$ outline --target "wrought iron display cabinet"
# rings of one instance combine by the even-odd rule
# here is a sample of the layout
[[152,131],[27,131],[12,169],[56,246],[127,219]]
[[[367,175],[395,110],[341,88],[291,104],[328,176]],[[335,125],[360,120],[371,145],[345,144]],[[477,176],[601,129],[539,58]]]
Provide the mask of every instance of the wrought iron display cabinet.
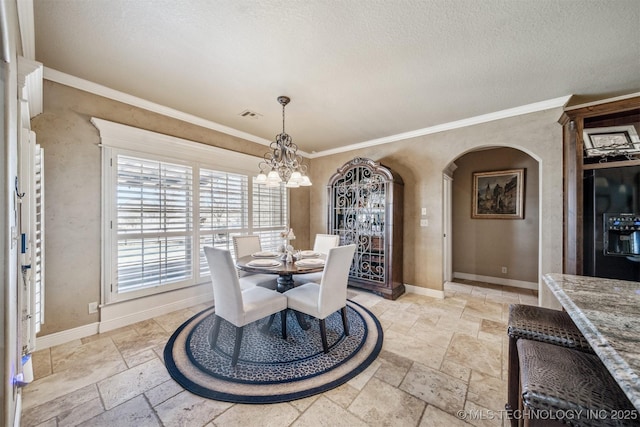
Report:
[[328,232],[340,236],[340,245],[356,243],[356,250],[349,274],[349,285],[372,291],[388,299],[395,299],[405,292],[402,273],[403,265],[403,180],[397,173],[373,160],[357,157],[344,165],[329,179],[328,190],[329,209],[328,218]]

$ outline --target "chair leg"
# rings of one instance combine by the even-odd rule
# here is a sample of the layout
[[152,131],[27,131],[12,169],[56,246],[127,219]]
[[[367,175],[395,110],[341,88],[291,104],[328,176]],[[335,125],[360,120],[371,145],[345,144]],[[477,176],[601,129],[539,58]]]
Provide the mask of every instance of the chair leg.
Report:
[[219,333],[220,328],[222,319],[217,315],[215,315],[214,318],[214,325],[210,332],[209,340],[211,349],[214,349],[216,344]]
[[346,336],[350,335],[349,334],[349,328],[347,316],[347,310],[346,306],[344,307],[342,307],[341,311],[342,317],[343,327],[345,335]]
[[232,366],[236,366],[238,359],[240,350],[244,327],[240,327],[236,326],[235,343],[233,356],[232,361]]
[[324,353],[328,353],[328,346],[326,334],[326,330],[325,319],[320,319],[319,321],[320,325],[320,329],[322,342]]
[[[285,341],[287,338],[287,309],[281,311],[282,334],[282,337]],[[275,316],[275,315],[276,314],[272,315]]]
[[271,327],[275,318],[275,315],[277,314],[272,314],[270,317],[268,322],[264,330],[266,331],[270,330]]

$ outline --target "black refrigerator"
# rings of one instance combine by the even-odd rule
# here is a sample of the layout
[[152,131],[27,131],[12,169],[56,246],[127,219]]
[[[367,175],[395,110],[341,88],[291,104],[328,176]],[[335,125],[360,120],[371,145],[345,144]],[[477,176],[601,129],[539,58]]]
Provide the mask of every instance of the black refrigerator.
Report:
[[583,274],[587,276],[610,278],[623,280],[640,281],[640,166],[629,166],[625,167],[594,169],[584,171],[584,235]]

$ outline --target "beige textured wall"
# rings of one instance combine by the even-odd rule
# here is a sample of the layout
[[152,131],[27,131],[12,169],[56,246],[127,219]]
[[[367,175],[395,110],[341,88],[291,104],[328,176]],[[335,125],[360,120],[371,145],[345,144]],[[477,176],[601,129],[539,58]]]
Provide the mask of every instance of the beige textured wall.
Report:
[[[46,318],[40,335],[46,335],[99,321],[97,314],[88,314],[88,302],[100,301],[100,262],[101,156],[98,130],[89,122],[92,116],[194,141],[259,156],[265,153],[265,146],[176,120],[45,80],[44,85],[44,113],[32,119],[32,127],[45,153],[46,205],[45,209],[46,291],[45,304]],[[307,223],[301,225],[298,220],[297,229],[308,229]]]
[[[309,219],[310,187],[300,187],[298,188],[290,189],[289,195],[290,195],[289,217],[290,225],[294,230],[296,238],[292,243],[295,248],[302,249],[309,249],[313,247],[314,239],[310,234]],[[313,187],[321,184],[313,183]]]
[[[462,273],[471,274],[530,282],[538,282],[539,178],[537,161],[521,151],[510,148],[498,148],[467,153],[455,161],[457,168],[453,174],[452,195],[452,213],[453,247],[452,255],[453,271]],[[525,168],[524,191],[524,219],[471,219],[473,172],[497,171],[498,170]],[[507,266],[507,275],[501,272],[501,266]]]
[[[443,277],[442,239],[443,233],[442,207],[443,193],[442,172],[450,163],[466,153],[481,148],[501,146],[515,148],[527,153],[539,161],[539,172],[541,177],[540,226],[540,250],[539,274],[562,271],[562,142],[561,128],[557,121],[561,114],[561,108],[543,111],[396,142],[313,159],[311,177],[314,183],[310,196],[310,235],[326,231],[327,215],[327,195],[326,184],[330,176],[344,163],[357,156],[370,158],[379,161],[397,171],[405,181],[404,263],[404,280],[406,284],[442,291]],[[542,304],[557,306],[556,302],[543,285],[540,289]],[[419,227],[420,207],[427,207],[428,227]],[[486,246],[477,247],[478,251],[488,250],[492,245],[489,241]]]
[[[92,116],[108,120],[258,156],[265,152],[264,146],[156,114],[45,80],[44,89],[44,113],[32,120],[32,126],[45,150],[46,202],[46,320],[41,336],[99,321],[97,315],[87,313],[88,302],[99,301],[100,287],[100,155],[98,131],[89,121]],[[297,235],[295,246],[308,248],[312,243],[310,236],[326,231],[326,182],[338,167],[357,155],[378,160],[397,171],[405,181],[404,283],[438,290],[442,289],[442,171],[452,161],[466,152],[485,146],[511,146],[524,150],[540,160],[540,172],[542,177],[541,236],[542,257],[540,267],[542,272],[561,271],[562,249],[562,180],[561,129],[557,122],[562,110],[556,109],[373,147],[319,158],[311,160],[310,176],[315,185],[307,189],[291,190],[291,223]],[[419,209],[423,206],[428,209],[429,227],[419,228]]]

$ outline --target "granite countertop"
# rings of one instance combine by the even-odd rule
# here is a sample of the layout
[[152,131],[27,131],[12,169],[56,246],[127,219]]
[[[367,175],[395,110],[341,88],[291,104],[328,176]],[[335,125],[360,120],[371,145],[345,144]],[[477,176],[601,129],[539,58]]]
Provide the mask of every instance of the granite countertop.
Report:
[[640,282],[634,282],[611,279],[560,274],[548,274],[543,277],[547,285],[570,316],[635,407],[640,411]]

